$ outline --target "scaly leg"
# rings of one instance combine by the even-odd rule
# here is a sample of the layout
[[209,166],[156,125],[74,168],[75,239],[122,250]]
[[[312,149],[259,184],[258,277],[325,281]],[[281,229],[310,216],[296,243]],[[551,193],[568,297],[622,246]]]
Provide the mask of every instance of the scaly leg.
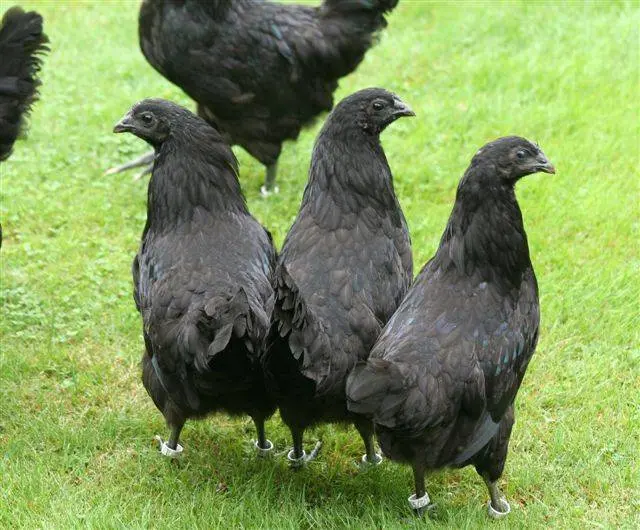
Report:
[[171,426],[171,434],[169,440],[163,441],[161,437],[156,435],[155,439],[160,443],[160,450],[163,455],[172,458],[178,458],[183,451],[183,447],[178,443],[181,431],[184,425],[184,422],[179,424],[175,424]]
[[415,488],[415,494],[411,495],[408,500],[411,507],[417,516],[422,516],[425,511],[433,507],[428,494],[425,489],[425,465],[419,462],[414,462],[412,466],[413,468]]
[[490,494],[490,500],[487,507],[489,516],[495,519],[498,519],[503,517],[510,513],[510,506],[504,495],[501,491],[498,485],[498,481],[491,481],[487,473],[482,475],[482,476]]
[[184,424],[181,424],[172,426],[172,431],[167,445],[172,449],[175,450],[178,444],[179,438]]
[[289,452],[287,457],[290,463],[291,467],[295,469],[300,467],[316,458],[322,445],[321,441],[317,442],[313,450],[307,455],[303,448],[303,440],[304,428],[298,427],[290,427],[293,440],[293,449]]
[[272,442],[266,438],[265,433],[265,421],[263,417],[257,417],[253,419],[257,433],[257,439],[255,442],[255,446],[257,451],[260,456],[264,457],[270,455],[274,447]]
[[272,164],[266,167],[266,171],[265,182],[261,189],[261,194],[266,197],[273,193],[278,193],[279,189],[275,184],[276,177],[277,173],[277,161]]
[[503,472],[508,450],[508,445],[512,428],[515,420],[514,415],[513,406],[510,406],[505,413],[501,420],[498,432],[494,437],[480,453],[476,455],[474,464],[478,473],[483,479],[489,491],[490,497],[487,506],[488,515],[492,518],[497,519],[504,517],[510,512],[510,506],[505,497],[498,487],[498,481]]
[[383,459],[381,455],[375,452],[374,443],[374,430],[372,422],[364,418],[358,418],[354,420],[354,425],[358,431],[364,443],[366,453],[362,458],[362,464],[379,465]]

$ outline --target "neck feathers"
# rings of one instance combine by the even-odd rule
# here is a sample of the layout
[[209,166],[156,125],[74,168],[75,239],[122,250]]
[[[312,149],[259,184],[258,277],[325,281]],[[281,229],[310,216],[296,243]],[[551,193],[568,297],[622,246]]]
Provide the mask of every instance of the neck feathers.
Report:
[[[333,215],[337,213],[361,213],[364,209],[373,207],[376,211],[394,210],[398,208],[393,185],[392,175],[384,152],[377,136],[370,136],[359,130],[344,131],[338,136],[322,134],[315,145],[309,173],[309,180],[303,198],[303,205],[307,204],[311,207],[315,217],[322,216],[323,212]],[[329,202],[332,207],[328,208]]]
[[516,199],[513,184],[498,183],[494,186],[464,178],[458,191],[454,208],[442,238],[436,257],[440,266],[446,269],[453,267],[460,273],[469,276],[479,273],[485,281],[505,281],[513,285],[519,285],[523,272],[531,267],[528,245],[521,212]]
[[214,216],[231,211],[247,213],[246,205],[237,176],[238,168],[236,159],[229,147],[217,138],[210,138],[205,144],[193,138],[180,141],[172,137],[158,149],[148,193],[148,222],[159,227],[174,226],[181,222],[190,221],[197,210],[205,211]]

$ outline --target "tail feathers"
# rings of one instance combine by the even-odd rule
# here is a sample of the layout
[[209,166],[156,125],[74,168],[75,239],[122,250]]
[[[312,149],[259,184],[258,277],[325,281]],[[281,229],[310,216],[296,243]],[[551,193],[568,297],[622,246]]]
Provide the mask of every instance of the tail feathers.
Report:
[[41,82],[36,78],[41,66],[41,54],[48,51],[48,39],[43,32],[43,19],[37,12],[24,12],[20,7],[14,7],[5,12],[0,30],[0,161],[8,158],[14,143],[24,125],[24,117],[38,96],[38,88]]
[[397,5],[398,0],[325,0],[320,9],[320,23],[324,37],[323,42],[314,44],[313,49],[307,53],[300,51],[303,61],[316,70],[324,72],[324,78],[328,80],[338,79],[354,71],[363,59],[366,52],[376,43],[379,32],[388,25],[384,15]]
[[405,399],[404,393],[406,377],[397,365],[383,359],[370,359],[366,362],[357,364],[348,377],[346,387],[348,409],[353,412],[374,419],[384,416],[392,415],[392,409],[396,410],[401,407]]
[[[234,336],[241,340],[249,353],[258,356],[266,340],[270,325],[270,317],[267,313],[272,302],[268,303],[266,308],[256,300],[251,300],[246,291],[241,287],[232,298],[226,300],[218,298],[213,299],[205,306],[204,311],[206,318],[197,326],[187,326],[189,332],[185,334],[187,344],[193,343],[191,351],[195,353],[195,365],[198,370],[205,371],[209,368],[209,364],[217,354],[223,351]],[[210,336],[213,331],[213,340],[204,340]]]
[[370,358],[366,363],[357,365],[347,379],[347,407],[351,411],[369,418],[378,426],[390,429],[404,436],[413,436],[420,433],[429,425],[438,421],[438,411],[434,410],[431,401],[427,396],[436,383],[434,379],[426,384],[420,384],[415,366],[381,359]]
[[383,15],[395,8],[399,0],[325,0],[322,6],[323,12],[328,17],[359,13],[363,14],[367,13],[375,16],[379,16],[383,25],[379,26],[383,28],[386,24]]

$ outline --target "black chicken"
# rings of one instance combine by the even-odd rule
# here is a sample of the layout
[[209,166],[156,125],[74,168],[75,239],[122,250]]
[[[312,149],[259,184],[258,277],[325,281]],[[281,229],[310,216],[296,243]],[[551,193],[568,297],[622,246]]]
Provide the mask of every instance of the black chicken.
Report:
[[[339,79],[355,70],[374,41],[375,32],[386,26],[384,15],[395,7],[399,0],[326,0],[318,7],[249,0],[143,0],[139,17],[140,46],[149,63],[165,77],[180,87],[197,102],[198,114],[221,132],[228,143],[240,145],[267,167],[263,195],[274,189],[278,159],[284,140],[297,138],[301,129],[320,113],[331,109]],[[151,154],[109,172],[147,164],[153,160]]]
[[329,116],[315,143],[307,184],[299,213],[285,241],[276,271],[276,304],[273,329],[265,360],[265,376],[276,397],[282,418],[291,430],[294,446],[288,457],[296,466],[315,457],[319,444],[308,457],[303,449],[303,433],[308,426],[322,422],[353,422],[364,440],[366,448],[365,462],[373,463],[381,461],[373,447],[373,427],[370,421],[346,411],[345,380],[357,361],[366,359],[382,327],[398,306],[412,279],[412,257],[407,226],[394,191],[391,172],[379,139],[379,134],[398,117],[415,115],[398,97],[382,89],[372,88],[355,93],[339,103]]
[[20,7],[14,6],[4,14],[0,29],[0,161],[6,160],[10,156],[13,145],[24,124],[24,118],[37,98],[40,81],[36,78],[42,64],[40,55],[50,50],[47,46],[48,38],[43,32],[43,19],[37,12],[24,12]]
[[[14,6],[4,13],[0,27],[0,162],[5,160],[10,156],[14,144],[24,126],[24,120],[32,105],[37,99],[40,82],[37,76],[41,66],[41,55],[49,50],[47,46],[48,38],[43,32],[43,19],[37,12],[24,12],[19,6]],[[2,244],[2,228],[0,224],[0,248]]]
[[436,254],[424,267],[396,312],[385,327],[367,361],[356,366],[347,382],[348,409],[373,419],[380,446],[391,459],[409,463],[413,468],[416,492],[408,500],[416,511],[422,511],[430,502],[424,483],[425,471],[446,467],[461,467],[472,464],[485,481],[490,493],[489,514],[495,517],[506,515],[511,508],[496,484],[503,471],[514,417],[513,402],[537,343],[539,320],[538,288],[530,258],[521,212],[515,197],[514,186],[521,177],[538,172],[554,173],[555,169],[537,146],[520,137],[505,137],[488,144],[478,151],[460,182],[454,207]]
[[254,420],[258,434],[257,447],[265,452],[273,446],[264,435],[264,422],[276,409],[266,393],[260,362],[270,325],[275,296],[271,285],[276,256],[269,233],[249,214],[237,177],[238,167],[234,154],[215,129],[187,110],[165,100],[149,99],[136,104],[114,128],[114,132],[130,132],[154,146],[156,157],[148,193],[147,221],[142,236],[141,246],[133,264],[134,298],[142,318],[146,350],[142,362],[144,386],[172,430],[168,444],[160,440],[162,453],[173,457],[183,449],[177,443],[185,420],[220,410],[233,414],[248,414]]

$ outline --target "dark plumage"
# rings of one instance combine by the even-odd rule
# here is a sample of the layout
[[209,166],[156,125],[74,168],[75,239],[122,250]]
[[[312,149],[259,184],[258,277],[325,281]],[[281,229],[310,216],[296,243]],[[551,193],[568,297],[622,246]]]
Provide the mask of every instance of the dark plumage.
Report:
[[274,298],[271,280],[276,257],[270,235],[248,212],[237,178],[237,162],[231,150],[214,129],[189,111],[167,101],[152,99],[139,102],[115,127],[114,132],[131,132],[155,147],[156,159],[149,186],[147,216],[140,249],[133,263],[134,299],[142,317],[146,350],[142,362],[144,386],[172,429],[171,440],[162,447],[166,454],[176,449],[180,431],[187,418],[203,416],[219,409],[234,414],[249,414],[257,426],[259,447],[265,449],[272,446],[264,436],[264,422],[276,409],[265,390],[260,361],[270,324]]
[[399,0],[326,0],[318,7],[251,0],[144,0],[140,11],[139,32],[141,48],[149,63],[165,77],[180,87],[198,103],[198,114],[218,129],[229,143],[240,145],[267,167],[266,188],[271,188],[275,182],[276,165],[284,140],[297,138],[301,129],[320,113],[331,109],[338,79],[355,70],[374,41],[374,34],[386,25],[384,14],[395,7]]
[[520,137],[505,137],[488,144],[477,152],[459,184],[455,205],[435,256],[425,265],[400,306],[381,334],[367,362],[358,365],[350,375],[347,385],[348,409],[373,419],[381,448],[391,459],[409,463],[414,470],[416,494],[409,499],[414,508],[423,508],[429,501],[424,485],[424,471],[450,466],[457,467],[473,464],[486,482],[491,495],[490,514],[497,516],[507,514],[510,508],[496,484],[503,471],[511,429],[514,421],[513,402],[537,343],[539,319],[538,289],[530,258],[522,217],[513,188],[519,178],[539,171],[556,172],[537,146]]
[[0,161],[7,159],[11,153],[13,145],[24,125],[24,118],[37,98],[40,82],[37,77],[41,64],[40,55],[48,50],[46,44],[48,40],[43,31],[43,19],[37,12],[24,12],[20,7],[14,6],[3,15],[0,31]]
[[[40,82],[37,77],[41,64],[40,55],[48,51],[48,39],[43,32],[43,19],[37,12],[25,12],[17,5],[5,11],[0,27],[0,161],[4,161],[10,156],[14,144],[24,126],[25,117],[38,96],[38,89]],[[2,229],[0,225],[0,247],[2,243]]]
[[365,441],[368,461],[379,461],[373,450],[372,423],[346,411],[345,382],[348,374],[358,360],[364,360],[383,326],[399,304],[412,278],[412,260],[409,236],[405,220],[394,192],[391,172],[379,139],[380,132],[397,117],[414,115],[412,111],[394,95],[382,89],[367,89],[347,97],[333,110],[317,138],[300,210],[285,240],[276,271],[276,305],[272,342],[265,357],[265,370],[268,381],[275,393],[282,418],[292,432],[294,448],[289,457],[299,463],[304,456],[302,440],[304,429],[318,422],[353,421]]

